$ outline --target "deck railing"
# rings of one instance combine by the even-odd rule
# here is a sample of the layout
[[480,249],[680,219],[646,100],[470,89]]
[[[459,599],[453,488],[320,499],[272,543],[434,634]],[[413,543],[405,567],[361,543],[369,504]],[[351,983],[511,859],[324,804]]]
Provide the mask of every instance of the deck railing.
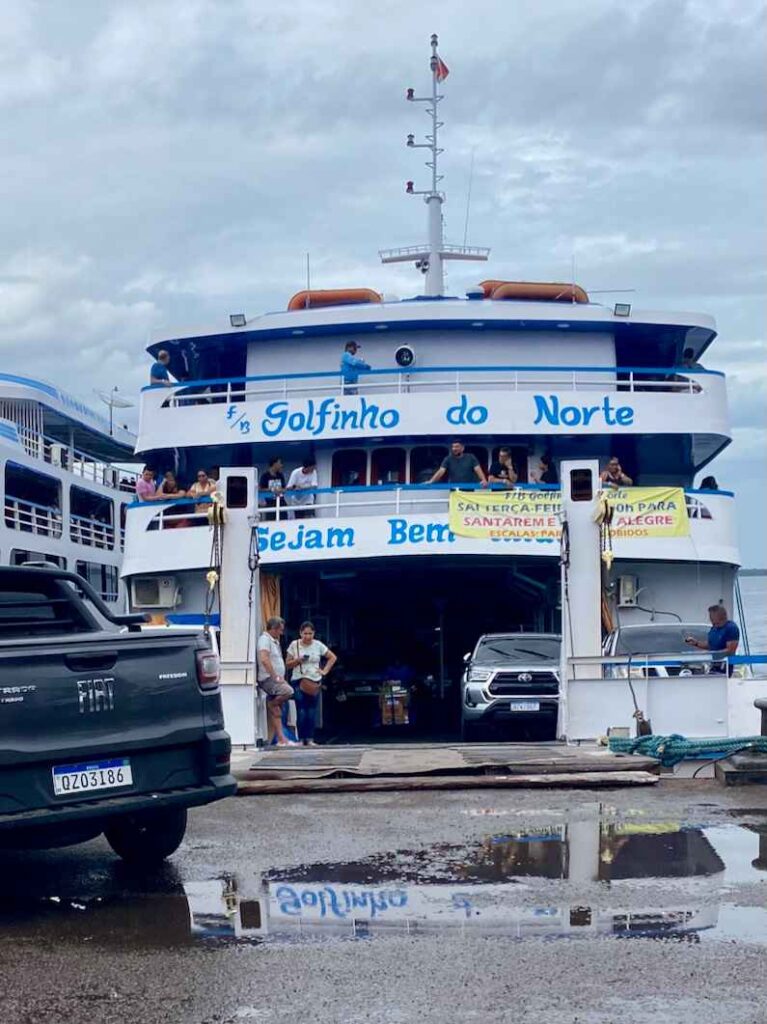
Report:
[[[259,515],[262,522],[283,521],[296,518],[337,518],[421,512],[443,514],[448,510],[450,490],[481,490],[480,484],[453,485],[439,483],[429,484],[359,486],[307,489],[296,493],[314,499],[313,504],[297,504],[292,494],[275,495],[268,491],[259,491]],[[208,512],[195,510],[205,499],[185,499],[168,499],[146,526],[148,530],[198,527],[208,525]],[[715,520],[715,515],[705,501],[706,495],[731,497],[731,492],[698,492],[686,490],[685,499],[689,517],[694,520]],[[559,497],[560,489],[558,485],[518,484],[514,490],[551,492],[553,498]],[[133,507],[157,508],[158,502],[135,502]],[[506,489],[501,485],[491,488],[497,491]]]
[[61,538],[63,530],[63,518],[60,510],[51,506],[46,506],[18,498],[9,494],[5,496],[4,509],[4,515],[5,525],[10,528],[38,535],[55,538]]
[[129,474],[76,448],[71,448],[59,439],[19,426],[17,430],[25,452],[31,457],[90,481],[128,493],[133,492],[135,488],[135,479],[131,479]]
[[71,514],[70,519],[70,539],[76,543],[107,550],[113,550],[115,541],[115,531],[112,525],[92,518]]
[[[47,506],[16,497],[12,495],[7,495],[4,504],[4,521],[7,528],[42,536],[58,539],[62,537],[64,532],[64,518],[60,509],[53,506]],[[104,550],[113,550],[115,543],[115,530],[113,525],[88,517],[71,514],[68,521],[70,539],[75,543]],[[123,530],[121,539],[125,536]]]
[[295,373],[191,381],[168,388],[158,385],[143,388],[144,392],[169,391],[162,408],[315,396],[439,393],[475,390],[527,391],[546,387],[570,392],[601,390],[632,392],[698,394],[705,391],[707,381],[723,376],[715,371],[662,367],[526,366],[443,366],[439,367],[361,371],[357,383],[345,383],[339,372]]

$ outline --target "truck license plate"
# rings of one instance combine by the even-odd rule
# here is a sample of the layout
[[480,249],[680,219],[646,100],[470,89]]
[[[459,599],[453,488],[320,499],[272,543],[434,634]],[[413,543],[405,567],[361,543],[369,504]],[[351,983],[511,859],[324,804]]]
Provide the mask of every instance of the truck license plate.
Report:
[[539,701],[511,701],[509,707],[510,711],[525,712],[538,712],[540,709],[540,705]]
[[126,758],[112,759],[87,763],[56,766],[52,768],[53,787],[55,795],[70,795],[129,786],[133,783],[130,761]]

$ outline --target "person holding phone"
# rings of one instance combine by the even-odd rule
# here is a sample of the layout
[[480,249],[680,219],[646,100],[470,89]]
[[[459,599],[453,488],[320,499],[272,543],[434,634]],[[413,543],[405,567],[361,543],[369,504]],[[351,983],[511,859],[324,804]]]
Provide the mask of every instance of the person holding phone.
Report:
[[302,624],[299,631],[299,639],[292,641],[288,648],[286,666],[293,670],[292,678],[295,688],[298,736],[306,746],[315,746],[314,736],[315,732],[317,708],[323,679],[331,670],[337,659],[336,655],[323,643],[317,639],[314,625],[307,621]]
[[615,489],[626,486],[632,486],[633,480],[623,470],[619,460],[616,456],[612,456],[609,460],[605,468],[600,475],[600,479],[604,487]]
[[[709,607],[708,611],[711,627],[708,633],[707,640],[698,640],[691,636],[685,637],[685,642],[696,648],[733,656],[736,653],[740,638],[739,628],[735,622],[729,619],[726,608],[718,603]],[[712,670],[720,672],[725,671],[725,662],[716,662],[712,664]]]

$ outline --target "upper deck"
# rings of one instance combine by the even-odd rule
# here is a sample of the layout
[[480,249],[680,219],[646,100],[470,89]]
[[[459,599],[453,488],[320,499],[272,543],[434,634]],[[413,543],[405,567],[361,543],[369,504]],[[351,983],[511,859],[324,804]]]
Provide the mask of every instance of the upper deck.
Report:
[[[713,319],[699,314],[636,312],[626,318],[601,305],[443,298],[268,313],[244,326],[163,339],[150,350],[166,349],[183,384],[173,388],[149,387],[142,394],[138,451],[168,447],[221,446],[298,441],[317,445],[339,441],[401,437],[440,437],[455,433],[508,437],[514,435],[676,434],[694,437],[694,465],[703,465],[729,442],[729,424],[724,377],[717,373],[681,367],[683,351],[692,350],[696,361],[716,335]],[[351,338],[364,343],[364,357],[373,369],[362,374],[353,395],[338,370],[343,344]],[[414,361],[405,368],[397,365],[397,351],[404,345],[411,349]],[[209,372],[217,366],[227,369],[226,374]]]
[[20,448],[28,456],[110,488],[119,488],[120,475],[112,464],[132,462],[136,439],[134,434],[123,426],[110,423],[108,418],[92,409],[80,400],[48,382],[14,374],[0,373],[0,436],[3,441]]

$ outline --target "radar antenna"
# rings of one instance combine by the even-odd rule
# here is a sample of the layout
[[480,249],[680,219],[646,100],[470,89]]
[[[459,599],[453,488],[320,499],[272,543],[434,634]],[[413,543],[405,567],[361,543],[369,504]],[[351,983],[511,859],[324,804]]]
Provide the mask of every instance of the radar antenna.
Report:
[[449,74],[449,69],[438,53],[438,37],[435,33],[431,37],[431,49],[430,68],[432,80],[431,96],[416,96],[413,88],[407,88],[406,97],[408,102],[427,104],[426,111],[431,120],[431,133],[424,136],[425,142],[416,142],[414,133],[407,136],[407,147],[414,149],[421,148],[429,150],[430,158],[425,164],[431,171],[431,189],[415,190],[413,180],[406,183],[406,194],[423,196],[428,210],[428,242],[424,245],[379,251],[382,263],[411,262],[425,275],[425,295],[435,297],[444,295],[444,260],[486,261],[490,252],[489,248],[447,244],[444,240],[444,225],[442,211],[445,195],[438,189],[443,177],[439,172],[439,157],[443,150],[439,145],[439,130],[443,125],[438,116],[438,107],[444,96],[439,92],[439,88]]

